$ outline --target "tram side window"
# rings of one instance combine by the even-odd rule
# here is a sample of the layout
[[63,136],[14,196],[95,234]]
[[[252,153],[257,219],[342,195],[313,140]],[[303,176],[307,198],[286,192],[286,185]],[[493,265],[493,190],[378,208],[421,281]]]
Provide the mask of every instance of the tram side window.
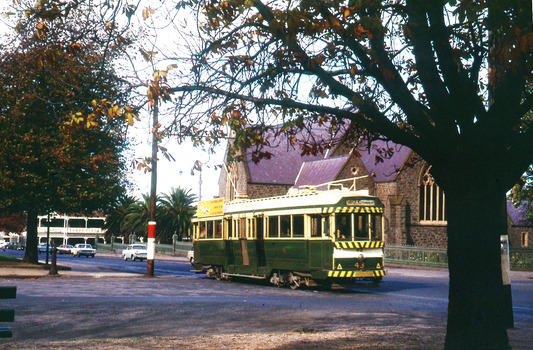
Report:
[[216,220],[215,223],[215,238],[222,238],[222,221],[220,220]]
[[356,240],[360,239],[364,240],[368,240],[369,236],[368,227],[368,214],[356,214],[355,217],[354,227],[355,229],[355,238]]
[[206,237],[206,226],[205,222],[201,222],[203,223],[199,223],[199,238],[201,239],[205,239]]
[[262,238],[264,233],[263,222],[263,217],[256,217],[255,220],[256,229],[257,237],[258,239]]
[[198,234],[198,223],[193,223],[192,226],[193,240],[197,240],[199,235]]
[[292,216],[293,230],[293,237],[304,237],[304,216],[302,215],[294,215]]
[[325,237],[329,236],[329,216],[313,215],[310,216],[311,222],[311,237],[320,237],[324,236]]
[[268,218],[268,237],[278,237],[278,231],[279,233],[278,226],[278,216],[273,216]]
[[336,214],[335,217],[335,231],[336,239],[341,240],[351,240],[352,236],[351,225],[351,214]]
[[226,219],[227,225],[228,238],[232,238],[233,237],[232,224],[232,220],[230,219]]
[[240,224],[239,219],[234,219],[233,222],[234,222],[233,233],[233,237],[235,238],[239,238],[240,230]]
[[255,221],[251,218],[247,218],[249,219],[246,219],[247,227],[247,238],[250,239],[254,239],[254,235],[255,231],[254,225]]
[[291,235],[291,217],[288,215],[282,215],[284,216],[280,216],[280,236],[283,237],[290,237]]
[[310,218],[311,223],[310,232],[311,237],[321,237],[322,227],[322,219],[320,216],[316,215],[311,215]]
[[214,228],[213,221],[207,221],[206,224],[207,230],[206,228],[207,235],[206,233],[206,238],[211,239],[213,238],[214,234]]

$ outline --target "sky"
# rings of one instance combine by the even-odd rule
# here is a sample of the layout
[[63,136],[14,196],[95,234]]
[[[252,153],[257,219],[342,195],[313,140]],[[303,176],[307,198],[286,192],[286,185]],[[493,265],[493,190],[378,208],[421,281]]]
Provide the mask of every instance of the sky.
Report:
[[[199,197],[200,189],[200,172],[196,171],[191,176],[191,170],[198,159],[202,164],[201,200],[207,200],[212,199],[219,194],[218,184],[220,172],[220,168],[215,169],[215,166],[222,164],[225,150],[224,146],[217,148],[215,153],[209,153],[201,149],[196,148],[188,141],[180,144],[174,139],[166,139],[160,144],[168,149],[175,161],[169,161],[159,152],[157,187],[157,193],[169,193],[172,188],[179,188],[190,189],[193,194]],[[132,154],[126,157],[130,162],[135,158],[142,158],[151,156],[151,137],[148,126],[148,119],[142,119],[129,130],[131,141],[135,143]],[[134,187],[132,194],[139,197],[144,193],[150,193],[151,173],[129,167],[130,171],[129,177]]]

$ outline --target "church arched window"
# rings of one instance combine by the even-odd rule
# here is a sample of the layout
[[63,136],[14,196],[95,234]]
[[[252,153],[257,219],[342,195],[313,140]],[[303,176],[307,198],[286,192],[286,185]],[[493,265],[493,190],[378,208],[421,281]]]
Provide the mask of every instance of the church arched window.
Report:
[[422,174],[420,181],[420,212],[419,217],[421,223],[432,224],[446,224],[447,219],[446,214],[446,200],[445,195],[441,188],[436,183],[430,172],[431,167],[428,167]]

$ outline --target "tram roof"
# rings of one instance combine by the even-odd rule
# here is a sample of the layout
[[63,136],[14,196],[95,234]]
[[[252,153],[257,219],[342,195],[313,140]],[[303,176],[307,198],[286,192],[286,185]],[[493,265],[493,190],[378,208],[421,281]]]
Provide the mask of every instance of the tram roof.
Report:
[[260,211],[281,209],[290,208],[312,207],[335,206],[344,198],[350,198],[355,197],[362,198],[366,198],[374,200],[374,206],[381,206],[381,203],[377,197],[370,196],[367,190],[352,191],[346,190],[330,190],[326,191],[300,191],[296,194],[272,197],[253,199],[241,199],[224,204],[224,214],[243,212]]

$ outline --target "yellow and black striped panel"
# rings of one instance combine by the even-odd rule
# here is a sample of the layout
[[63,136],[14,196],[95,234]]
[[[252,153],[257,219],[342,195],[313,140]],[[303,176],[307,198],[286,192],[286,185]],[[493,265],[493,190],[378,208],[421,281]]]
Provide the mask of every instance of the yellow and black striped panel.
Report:
[[337,241],[334,246],[338,249],[360,249],[379,248],[383,248],[384,246],[384,242],[382,241],[363,241],[347,242]]
[[379,207],[327,207],[322,209],[322,213],[383,213],[383,208]]
[[363,271],[336,270],[331,270],[329,271],[328,272],[328,277],[333,278],[353,278],[376,277],[382,277],[388,274],[386,270]]

